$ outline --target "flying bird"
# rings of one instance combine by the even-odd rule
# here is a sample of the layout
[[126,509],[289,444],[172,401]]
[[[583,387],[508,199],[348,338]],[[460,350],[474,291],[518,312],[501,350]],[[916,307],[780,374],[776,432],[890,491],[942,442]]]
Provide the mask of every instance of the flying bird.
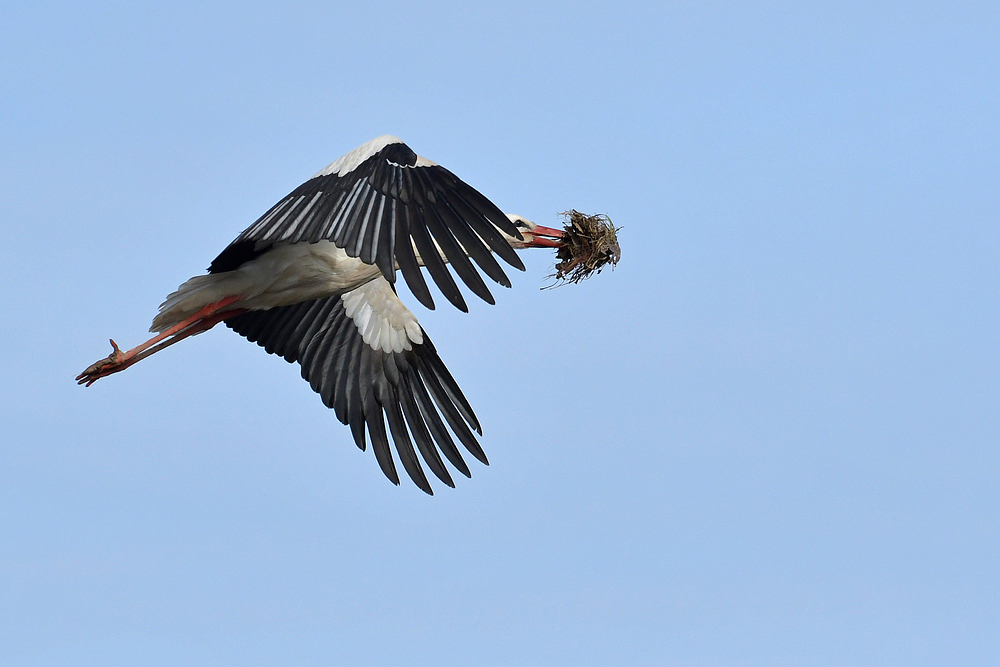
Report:
[[389,441],[407,474],[422,491],[433,494],[415,450],[438,479],[455,487],[441,454],[464,476],[472,476],[451,434],[479,461],[489,463],[474,433],[483,434],[478,418],[416,318],[395,293],[397,270],[413,294],[428,309],[435,305],[420,268],[424,266],[443,296],[461,311],[469,310],[449,267],[473,293],[492,305],[495,301],[480,273],[506,288],[511,284],[496,257],[519,270],[525,269],[514,250],[532,247],[558,247],[564,231],[540,226],[520,216],[506,214],[484,196],[443,167],[418,155],[399,139],[386,134],[345,154],[288,194],[229,244],[211,263],[206,274],[189,279],[163,301],[149,331],[158,334],[132,350],[121,351],[112,339],[113,354],[87,368],[76,380],[87,386],[187,337],[206,331],[220,322],[271,353],[300,364],[302,376],[350,430],[360,450],[370,441],[378,464],[389,481],[400,484]]

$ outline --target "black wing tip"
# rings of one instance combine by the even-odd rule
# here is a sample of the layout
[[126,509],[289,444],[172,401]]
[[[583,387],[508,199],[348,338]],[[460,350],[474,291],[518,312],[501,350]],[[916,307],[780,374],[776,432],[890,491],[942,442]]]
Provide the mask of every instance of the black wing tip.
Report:
[[468,306],[463,296],[456,290],[453,296],[445,291],[444,294],[452,304],[462,312],[466,313],[470,312]]
[[473,456],[479,461],[485,465],[489,467],[489,462],[484,451],[483,451],[481,447],[471,448],[467,443],[463,443]]

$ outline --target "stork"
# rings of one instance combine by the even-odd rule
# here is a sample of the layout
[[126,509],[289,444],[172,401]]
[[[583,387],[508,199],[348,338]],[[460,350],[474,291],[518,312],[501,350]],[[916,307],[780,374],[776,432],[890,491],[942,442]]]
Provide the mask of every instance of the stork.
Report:
[[443,167],[418,155],[399,139],[386,134],[345,154],[288,194],[229,244],[211,263],[206,274],[189,279],[163,301],[149,331],[158,334],[132,350],[121,351],[112,339],[113,354],[87,368],[76,380],[87,386],[189,336],[204,332],[220,322],[271,353],[300,364],[302,376],[351,431],[358,448],[366,450],[366,433],[383,474],[397,486],[399,480],[389,443],[393,441],[399,461],[414,483],[427,494],[433,493],[413,446],[438,480],[455,487],[440,453],[467,478],[472,475],[450,433],[479,461],[489,463],[474,433],[482,434],[481,424],[422,327],[396,294],[395,282],[398,269],[415,298],[431,310],[435,305],[420,268],[424,266],[445,298],[465,313],[469,310],[447,264],[472,292],[490,304],[495,302],[479,271],[506,288],[511,283],[493,254],[520,271],[525,269],[514,250],[532,247],[558,247],[563,232],[503,212],[484,196]]

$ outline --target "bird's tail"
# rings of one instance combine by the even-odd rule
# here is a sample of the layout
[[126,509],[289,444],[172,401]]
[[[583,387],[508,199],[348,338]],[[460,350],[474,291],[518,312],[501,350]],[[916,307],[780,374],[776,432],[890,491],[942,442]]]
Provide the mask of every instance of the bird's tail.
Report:
[[221,274],[210,274],[193,277],[184,283],[168,296],[159,307],[159,312],[153,321],[149,331],[156,333],[163,331],[191,316],[207,305],[215,303],[228,296],[225,283],[229,282],[227,273]]

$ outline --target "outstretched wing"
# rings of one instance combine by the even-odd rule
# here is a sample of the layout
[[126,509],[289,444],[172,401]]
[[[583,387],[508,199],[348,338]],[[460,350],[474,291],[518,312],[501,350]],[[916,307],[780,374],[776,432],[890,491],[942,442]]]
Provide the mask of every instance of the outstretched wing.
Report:
[[349,426],[359,448],[366,449],[366,429],[381,470],[394,484],[400,483],[389,446],[389,434],[405,470],[421,490],[433,494],[413,447],[414,441],[425,463],[443,483],[455,486],[439,454],[439,450],[464,476],[472,476],[444,423],[476,458],[488,465],[488,461],[472,430],[482,433],[475,414],[413,314],[400,301],[388,281],[378,278],[348,293],[284,307],[247,312],[224,320],[227,326],[269,352],[301,365],[302,375],[343,423]]
[[520,232],[492,202],[448,170],[416,154],[398,138],[385,135],[363,145],[335,161],[283,198],[246,230],[211,263],[211,273],[231,270],[276,244],[330,240],[351,256],[378,266],[384,279],[394,284],[397,265],[413,293],[429,309],[435,306],[418,265],[422,262],[443,294],[457,307],[466,312],[468,308],[446,264],[445,258],[465,284],[477,295],[492,304],[493,298],[472,261],[495,282],[509,288],[510,282],[492,252],[517,269],[524,270],[522,262],[498,230],[520,240]]

